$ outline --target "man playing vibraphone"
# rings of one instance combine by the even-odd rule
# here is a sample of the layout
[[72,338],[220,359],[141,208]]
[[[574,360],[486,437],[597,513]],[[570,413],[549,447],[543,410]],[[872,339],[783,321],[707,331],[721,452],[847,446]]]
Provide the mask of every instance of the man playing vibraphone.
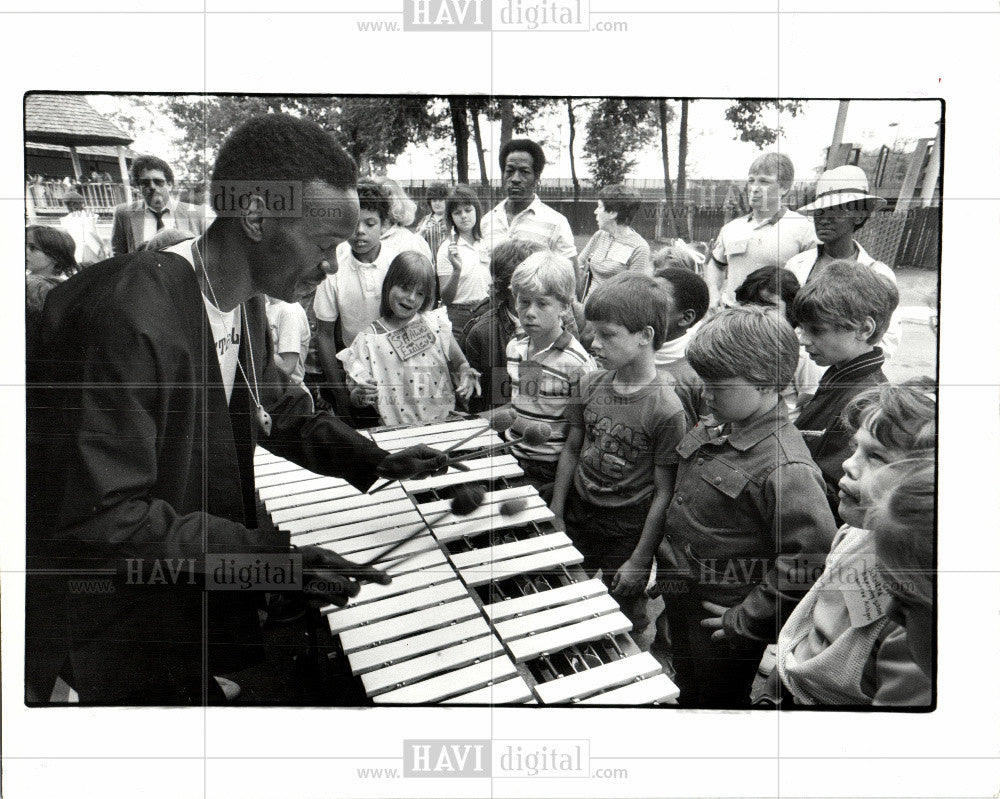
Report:
[[[29,700],[46,701],[58,669],[86,704],[193,704],[222,698],[213,676],[246,667],[262,655],[255,592],[206,590],[210,555],[265,555],[290,551],[287,537],[257,530],[252,456],[256,442],[314,472],[342,477],[363,490],[377,477],[407,477],[434,471],[445,457],[423,445],[389,455],[330,415],[304,416],[302,391],[284,392],[275,371],[262,294],[293,302],[336,270],[335,248],[355,231],[358,217],[355,164],[326,131],[306,120],[273,114],[250,120],[232,133],[220,149],[212,179],[217,218],[204,236],[158,252],[140,253],[105,261],[52,291],[43,322],[45,360],[28,362],[28,563],[26,691]],[[319,573],[328,589],[314,599],[343,605],[364,580],[389,581],[380,571],[359,567],[320,547],[301,547],[303,584]],[[109,574],[106,591],[86,593],[74,578]]]

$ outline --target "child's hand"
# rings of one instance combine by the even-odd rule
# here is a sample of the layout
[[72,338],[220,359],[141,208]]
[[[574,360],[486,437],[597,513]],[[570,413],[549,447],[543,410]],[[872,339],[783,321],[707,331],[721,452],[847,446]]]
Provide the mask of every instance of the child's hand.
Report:
[[462,370],[459,382],[455,390],[456,396],[466,402],[472,395],[481,396],[480,373],[466,363]]
[[356,407],[363,407],[377,404],[378,392],[377,386],[366,383],[358,383],[351,391],[350,397],[352,405]]
[[613,577],[611,588],[611,593],[622,596],[637,596],[644,591],[650,575],[651,565],[642,566],[629,558],[619,569]]
[[455,271],[461,271],[462,264],[457,243],[454,241],[450,241],[448,248],[448,257],[452,266]]
[[723,624],[723,617],[728,608],[724,606],[712,603],[707,601],[702,601],[702,607],[712,615],[702,619],[700,623],[702,627],[713,629],[711,636],[711,640],[720,642],[726,640],[726,634]]

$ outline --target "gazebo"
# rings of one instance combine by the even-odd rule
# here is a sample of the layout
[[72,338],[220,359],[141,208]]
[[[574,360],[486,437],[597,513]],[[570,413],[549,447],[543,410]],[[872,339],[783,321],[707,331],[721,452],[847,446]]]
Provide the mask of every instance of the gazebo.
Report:
[[[83,95],[63,94],[29,93],[25,96],[24,105],[25,127],[24,133],[25,145],[30,148],[31,144],[64,146],[68,148],[73,170],[77,180],[83,182],[84,176],[78,151],[79,147],[106,146],[116,148],[124,195],[127,200],[129,182],[126,158],[126,146],[132,142],[132,138],[95,110]],[[114,203],[110,191],[103,191],[100,197],[88,198],[94,206],[101,207]],[[38,198],[26,191],[29,218],[33,218]]]

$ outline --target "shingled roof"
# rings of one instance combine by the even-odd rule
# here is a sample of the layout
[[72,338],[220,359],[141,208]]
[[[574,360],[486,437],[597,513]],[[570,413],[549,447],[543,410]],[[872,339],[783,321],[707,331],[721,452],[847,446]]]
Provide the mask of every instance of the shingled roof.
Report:
[[96,111],[83,95],[51,94],[32,93],[25,96],[25,142],[57,144],[66,146],[130,144],[133,139]]

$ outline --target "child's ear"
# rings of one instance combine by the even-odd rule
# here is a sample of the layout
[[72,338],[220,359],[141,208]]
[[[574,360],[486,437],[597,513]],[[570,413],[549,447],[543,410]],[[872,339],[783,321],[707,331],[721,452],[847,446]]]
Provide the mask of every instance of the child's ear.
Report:
[[877,325],[872,317],[866,317],[859,328],[856,330],[858,340],[866,342],[874,335]]
[[678,327],[687,328],[693,325],[696,320],[696,312],[692,309],[687,309],[681,313],[677,321]]

